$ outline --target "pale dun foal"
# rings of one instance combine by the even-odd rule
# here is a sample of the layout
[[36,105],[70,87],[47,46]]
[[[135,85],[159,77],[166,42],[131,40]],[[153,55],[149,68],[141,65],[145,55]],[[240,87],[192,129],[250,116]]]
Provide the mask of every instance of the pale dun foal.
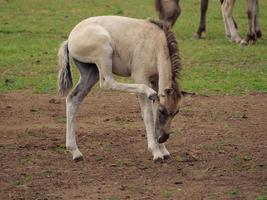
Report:
[[[115,16],[102,16],[89,18],[79,23],[71,32],[67,40],[62,45],[59,50],[59,91],[63,94],[68,94],[66,99],[67,121],[66,146],[68,150],[72,153],[74,160],[80,160],[84,157],[77,146],[75,134],[75,117],[79,106],[94,85],[99,81],[101,88],[130,92],[138,95],[147,134],[148,148],[152,153],[154,161],[160,161],[170,158],[170,154],[166,148],[164,143],[169,137],[171,120],[179,110],[179,105],[182,95],[180,88],[176,80],[176,76],[181,69],[180,64],[180,59],[176,41],[174,35],[164,23],[152,21],[135,19]],[[69,58],[72,58],[80,73],[80,80],[73,90],[69,92],[72,86],[72,81]],[[129,84],[117,82],[113,77],[113,74],[126,77],[131,77],[135,82],[135,84]]]

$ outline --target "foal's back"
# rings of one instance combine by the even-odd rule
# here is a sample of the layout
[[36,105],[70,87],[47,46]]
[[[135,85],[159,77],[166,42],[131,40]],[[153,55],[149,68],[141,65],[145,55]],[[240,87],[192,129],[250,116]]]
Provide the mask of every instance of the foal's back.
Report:
[[112,50],[113,73],[124,76],[129,76],[132,71],[142,67],[142,65],[146,65],[146,70],[155,70],[156,60],[155,51],[160,49],[158,42],[160,39],[162,47],[162,40],[166,39],[163,31],[157,26],[146,20],[134,19],[125,17],[113,16],[102,16],[98,17],[93,17],[82,21],[74,28],[70,34],[68,41],[69,45],[69,49],[71,56],[82,62],[91,63],[96,63],[110,54]]

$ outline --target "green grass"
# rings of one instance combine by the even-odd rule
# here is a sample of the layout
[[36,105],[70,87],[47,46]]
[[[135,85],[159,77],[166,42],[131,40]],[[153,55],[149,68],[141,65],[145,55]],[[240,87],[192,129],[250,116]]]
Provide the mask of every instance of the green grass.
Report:
[[[6,92],[16,90],[30,90],[40,93],[55,92],[57,87],[57,51],[61,42],[65,40],[72,29],[78,22],[87,17],[99,15],[121,15],[138,18],[145,18],[156,16],[152,2],[154,1],[132,0],[127,1],[121,0],[94,0],[90,1],[78,0],[44,0],[40,1],[34,0],[0,0],[0,92]],[[246,94],[252,91],[267,92],[267,13],[263,11],[267,10],[267,1],[260,1],[260,20],[263,36],[255,45],[246,47],[228,42],[224,35],[224,29],[218,1],[210,1],[208,14],[206,39],[202,40],[192,39],[193,32],[197,30],[199,10],[199,1],[181,1],[182,13],[174,28],[179,44],[184,69],[181,82],[184,89],[202,94],[215,95],[229,94],[239,95]],[[247,27],[246,4],[237,2],[234,14],[240,28],[240,35],[244,37]],[[77,81],[77,71],[74,69],[75,79]]]
[[267,195],[259,195],[257,198],[257,200],[267,200]]
[[167,199],[171,198],[173,194],[173,190],[171,189],[166,189],[162,192],[162,196]]

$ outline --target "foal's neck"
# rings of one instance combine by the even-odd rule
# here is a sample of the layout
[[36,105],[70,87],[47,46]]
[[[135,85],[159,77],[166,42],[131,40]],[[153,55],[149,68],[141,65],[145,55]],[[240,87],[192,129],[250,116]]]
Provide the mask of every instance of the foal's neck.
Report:
[[158,70],[158,94],[164,94],[164,90],[172,87],[172,69],[171,62],[167,47],[165,48],[167,49],[163,49],[160,51],[158,51],[158,62],[157,66]]

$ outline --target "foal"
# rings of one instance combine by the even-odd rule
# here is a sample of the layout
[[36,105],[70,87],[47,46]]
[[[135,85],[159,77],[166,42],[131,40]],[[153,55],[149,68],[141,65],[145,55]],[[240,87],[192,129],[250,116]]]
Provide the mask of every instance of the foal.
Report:
[[[67,40],[62,45],[59,50],[59,78],[58,80],[60,93],[69,95],[66,97],[67,119],[66,147],[72,154],[74,160],[81,160],[83,156],[79,150],[76,143],[75,130],[75,116],[78,108],[82,101],[94,85],[99,81],[101,88],[131,92],[138,94],[143,118],[147,132],[148,148],[151,152],[155,161],[161,160],[169,158],[170,154],[163,143],[169,138],[170,124],[172,119],[179,110],[179,102],[182,96],[182,93],[176,79],[176,75],[181,70],[179,53],[174,35],[166,25],[160,22],[134,19],[125,17],[111,16],[102,16],[89,18],[79,23],[71,32]],[[69,93],[72,86],[72,81],[69,61],[69,57],[73,59],[80,73],[80,80],[74,89]],[[131,77],[135,82],[135,84],[129,84],[117,82],[113,77],[113,73],[125,77]]]

